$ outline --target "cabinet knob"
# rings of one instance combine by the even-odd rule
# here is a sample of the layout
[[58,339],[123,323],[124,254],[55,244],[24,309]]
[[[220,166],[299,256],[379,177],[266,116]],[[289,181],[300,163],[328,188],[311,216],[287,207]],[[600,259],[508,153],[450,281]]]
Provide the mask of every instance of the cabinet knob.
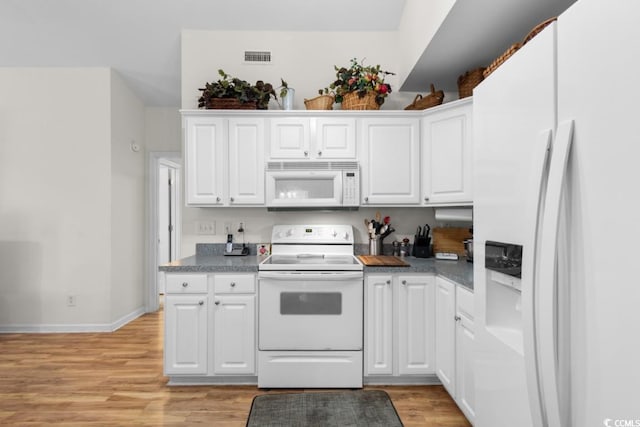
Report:
[[460,321],[461,319],[461,317],[457,315],[455,315],[454,318],[455,321]]
[[428,196],[427,198],[426,196],[424,199],[425,202],[428,202],[429,200]]
[[204,301],[202,300],[201,300],[197,303],[201,306],[204,305]]
[[236,283],[235,282],[231,282],[230,285],[231,287],[235,287],[236,285]]
[[221,198],[220,197],[216,197],[216,201],[219,202],[221,201]]
[[318,156],[321,156],[322,155],[322,151],[318,151]]
[[402,282],[402,285],[406,285],[405,286],[407,285],[407,281],[406,280],[402,280],[401,284]]
[[388,285],[392,284],[391,283],[391,280],[387,280],[386,283]]
[[230,202],[234,203],[232,202],[234,202],[234,198],[232,197],[230,198]]
[[220,303],[220,301],[215,301],[215,305],[219,305]]
[[183,282],[182,285],[184,288],[188,287],[188,282]]
[[308,151],[304,151],[304,155],[305,157],[308,156],[309,152],[308,154]]
[[368,202],[369,200],[368,196],[367,198],[366,196],[364,199],[365,202]]

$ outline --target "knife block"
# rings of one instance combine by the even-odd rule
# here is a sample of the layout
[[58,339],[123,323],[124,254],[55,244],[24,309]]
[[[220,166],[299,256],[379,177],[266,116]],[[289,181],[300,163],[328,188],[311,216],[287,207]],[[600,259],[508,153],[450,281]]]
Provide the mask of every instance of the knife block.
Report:
[[429,236],[423,237],[416,235],[415,234],[414,238],[414,242],[413,246],[412,255],[417,258],[428,258],[432,256],[431,249],[431,239]]

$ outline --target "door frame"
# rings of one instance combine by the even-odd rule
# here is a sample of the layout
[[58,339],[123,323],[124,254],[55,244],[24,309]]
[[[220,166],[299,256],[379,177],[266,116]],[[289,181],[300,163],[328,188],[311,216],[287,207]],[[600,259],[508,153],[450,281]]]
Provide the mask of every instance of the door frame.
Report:
[[157,152],[151,151],[148,155],[147,169],[148,173],[147,188],[147,219],[146,266],[147,274],[145,298],[145,312],[153,312],[159,310],[159,298],[157,278],[158,266],[158,229],[159,217],[158,202],[159,168],[162,164],[176,169],[175,180],[176,199],[175,230],[176,243],[175,252],[175,258],[179,259],[181,255],[182,213],[183,190],[182,183],[182,152]]

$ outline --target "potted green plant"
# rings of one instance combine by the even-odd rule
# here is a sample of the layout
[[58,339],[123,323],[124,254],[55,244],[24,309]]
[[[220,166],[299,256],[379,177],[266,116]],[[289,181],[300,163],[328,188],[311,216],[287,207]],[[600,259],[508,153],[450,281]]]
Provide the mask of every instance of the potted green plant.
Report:
[[198,108],[217,109],[268,109],[268,104],[272,95],[277,101],[276,92],[271,84],[258,80],[255,85],[251,85],[247,81],[228,75],[221,68],[218,72],[221,78],[212,83],[207,82],[204,88],[198,88],[203,93],[198,100]]
[[370,66],[366,66],[361,63],[360,64],[356,58],[352,58],[349,68],[334,66],[336,73],[336,80],[326,88],[319,90],[320,95],[326,94],[327,95],[331,94],[335,95],[335,102],[342,103],[342,109],[378,109],[384,103],[385,99],[392,90],[389,84],[384,82],[385,77],[389,75],[394,75],[395,73],[383,70],[380,65]]

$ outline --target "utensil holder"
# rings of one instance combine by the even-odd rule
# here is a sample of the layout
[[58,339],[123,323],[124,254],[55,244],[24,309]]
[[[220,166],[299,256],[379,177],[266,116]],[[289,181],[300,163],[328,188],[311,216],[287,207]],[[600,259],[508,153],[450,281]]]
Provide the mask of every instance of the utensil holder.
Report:
[[377,234],[376,236],[370,237],[369,242],[369,254],[372,255],[382,255],[382,238],[381,240]]

